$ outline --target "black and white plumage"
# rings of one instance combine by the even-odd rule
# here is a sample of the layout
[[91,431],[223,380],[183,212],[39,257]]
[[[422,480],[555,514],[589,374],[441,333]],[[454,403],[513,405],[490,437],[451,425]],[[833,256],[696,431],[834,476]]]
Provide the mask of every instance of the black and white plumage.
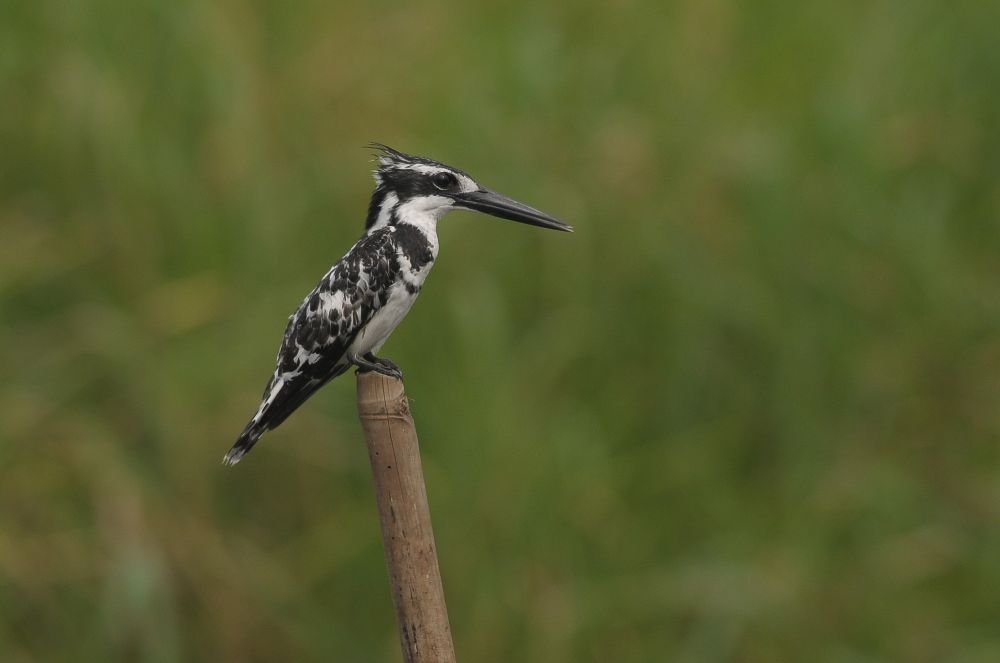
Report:
[[223,462],[236,465],[265,432],[278,426],[307,399],[330,380],[344,373],[352,366],[401,378],[401,371],[392,362],[375,356],[414,303],[438,254],[437,221],[451,209],[471,209],[509,220],[570,232],[573,228],[535,209],[483,188],[463,171],[429,159],[405,154],[382,145],[374,145],[377,152],[376,186],[367,214],[365,234],[328,272],[289,319],[277,357],[277,365],[263,392],[262,402]]

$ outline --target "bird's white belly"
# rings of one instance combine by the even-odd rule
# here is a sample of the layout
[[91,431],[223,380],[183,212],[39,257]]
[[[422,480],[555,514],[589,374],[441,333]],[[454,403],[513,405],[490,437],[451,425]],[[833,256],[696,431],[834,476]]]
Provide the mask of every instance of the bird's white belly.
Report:
[[361,356],[370,352],[378,352],[394,330],[406,315],[417,297],[417,293],[412,294],[408,292],[405,286],[398,284],[393,286],[387,301],[372,317],[368,324],[363,327],[348,350],[348,355]]

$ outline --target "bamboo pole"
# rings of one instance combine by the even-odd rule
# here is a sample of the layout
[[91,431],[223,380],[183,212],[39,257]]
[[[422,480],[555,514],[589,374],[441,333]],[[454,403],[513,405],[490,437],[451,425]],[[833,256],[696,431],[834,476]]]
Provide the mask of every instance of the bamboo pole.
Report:
[[373,476],[386,560],[403,655],[404,663],[454,663],[455,657],[434,540],[415,427],[402,381],[373,372],[365,372],[357,376],[358,413],[365,434]]

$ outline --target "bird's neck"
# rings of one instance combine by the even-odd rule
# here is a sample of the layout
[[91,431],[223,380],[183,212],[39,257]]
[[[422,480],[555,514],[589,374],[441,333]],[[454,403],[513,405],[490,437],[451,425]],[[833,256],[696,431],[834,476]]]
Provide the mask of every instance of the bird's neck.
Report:
[[366,220],[366,232],[370,232],[389,225],[392,220],[392,214],[399,201],[398,195],[394,192],[388,190],[384,187],[380,186],[375,190],[371,199]]
[[438,249],[437,222],[446,210],[439,206],[430,207],[422,199],[415,199],[397,205],[391,213],[393,225],[407,225],[419,229],[426,238],[433,254],[436,258]]

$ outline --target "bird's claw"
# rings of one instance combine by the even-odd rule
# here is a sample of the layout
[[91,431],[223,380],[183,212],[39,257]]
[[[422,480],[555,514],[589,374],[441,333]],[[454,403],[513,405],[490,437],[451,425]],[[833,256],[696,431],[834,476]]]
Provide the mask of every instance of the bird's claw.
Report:
[[388,367],[378,372],[382,373],[382,374],[396,379],[402,381],[403,377],[402,371],[397,367]]
[[363,357],[355,359],[358,374],[372,371],[400,380],[404,379],[401,369],[393,362],[389,360],[377,357],[370,353]]

